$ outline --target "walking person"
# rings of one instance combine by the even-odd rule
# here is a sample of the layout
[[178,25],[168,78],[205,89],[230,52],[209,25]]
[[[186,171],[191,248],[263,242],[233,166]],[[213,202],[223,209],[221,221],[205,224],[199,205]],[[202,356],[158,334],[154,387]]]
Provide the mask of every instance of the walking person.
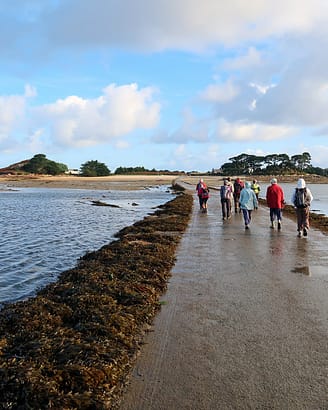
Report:
[[256,196],[257,200],[259,200],[259,194],[261,189],[259,183],[258,185],[258,181],[255,179],[254,179],[251,185],[251,188],[254,192]]
[[251,221],[252,215],[252,211],[257,208],[258,208],[258,202],[256,196],[254,192],[251,188],[251,183],[249,182],[245,182],[245,186],[242,190],[240,194],[240,199],[239,206],[243,213],[243,216],[245,225],[245,229],[249,229],[249,226]]
[[272,184],[267,188],[266,197],[267,205],[270,209],[270,218],[271,224],[270,226],[273,230],[275,227],[275,221],[277,218],[277,226],[279,231],[281,229],[282,215],[282,210],[285,204],[284,194],[283,190],[280,185],[278,185],[276,178],[272,178],[270,182]]
[[202,212],[205,213],[207,212],[208,207],[207,202],[210,196],[209,189],[206,185],[202,187],[201,198],[202,196]]
[[224,179],[224,182],[220,189],[220,193],[222,212],[222,218],[223,220],[230,219],[231,217],[232,200],[233,196],[233,192],[231,184],[228,180],[229,179]]
[[233,194],[234,202],[235,213],[237,213],[239,211],[240,214],[241,210],[239,207],[239,202],[241,190],[244,188],[244,184],[242,180],[238,177],[237,177],[234,182],[234,190]]
[[207,187],[202,178],[201,178],[197,184],[196,187],[196,189],[199,201],[200,210],[204,209],[203,208],[203,199],[202,194],[203,188],[207,188]]
[[305,179],[301,178],[297,181],[297,186],[295,189],[292,196],[291,201],[295,208],[297,219],[297,226],[298,236],[301,237],[302,235],[307,236],[309,227],[309,223],[310,205],[313,199],[312,193],[311,193],[310,189],[306,187]]

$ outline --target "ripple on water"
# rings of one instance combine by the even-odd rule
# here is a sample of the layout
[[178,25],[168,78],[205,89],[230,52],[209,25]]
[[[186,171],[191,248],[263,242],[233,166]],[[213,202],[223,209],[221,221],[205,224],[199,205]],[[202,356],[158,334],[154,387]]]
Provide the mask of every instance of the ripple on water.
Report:
[[[0,199],[2,207],[0,226],[0,302],[19,300],[33,294],[35,290],[54,280],[59,273],[74,266],[78,258],[86,252],[95,250],[108,243],[114,239],[114,234],[124,227],[132,224],[153,211],[155,207],[166,202],[172,198],[172,193],[168,191],[167,187],[160,187],[151,190],[133,191],[93,191],[62,189],[23,189],[16,191],[0,193]],[[119,205],[119,208],[91,206],[91,200],[98,200],[112,204]],[[138,206],[131,205],[138,202]]]

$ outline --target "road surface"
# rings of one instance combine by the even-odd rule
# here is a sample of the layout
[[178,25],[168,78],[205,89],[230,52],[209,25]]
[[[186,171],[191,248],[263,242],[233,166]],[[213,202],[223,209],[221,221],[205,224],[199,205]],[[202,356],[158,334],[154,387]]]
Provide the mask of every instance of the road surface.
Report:
[[298,238],[294,221],[284,218],[281,231],[270,229],[269,212],[265,206],[254,212],[250,229],[245,231],[241,214],[234,214],[229,221],[222,221],[218,192],[212,191],[207,214],[200,214],[196,197],[191,222],[181,242],[167,292],[163,297],[163,306],[154,323],[152,330],[147,336],[121,403],[120,410],[176,410],[259,409],[328,409],[328,237],[312,228],[307,238]]

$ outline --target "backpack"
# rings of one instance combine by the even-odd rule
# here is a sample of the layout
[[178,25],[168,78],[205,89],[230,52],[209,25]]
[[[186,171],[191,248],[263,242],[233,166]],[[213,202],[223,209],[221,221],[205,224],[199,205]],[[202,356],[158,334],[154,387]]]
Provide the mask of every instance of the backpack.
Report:
[[221,199],[226,199],[230,198],[231,188],[229,185],[223,185],[222,187],[221,185],[220,196],[221,194]]
[[296,207],[297,208],[305,208],[309,205],[307,205],[305,200],[306,194],[306,188],[302,189],[296,188],[295,193],[294,204]]
[[242,190],[242,186],[239,182],[235,182],[234,185],[234,190],[235,194],[240,194],[241,190]]
[[204,188],[203,186],[202,190],[201,195],[203,199],[205,198],[209,198],[209,190],[208,188]]

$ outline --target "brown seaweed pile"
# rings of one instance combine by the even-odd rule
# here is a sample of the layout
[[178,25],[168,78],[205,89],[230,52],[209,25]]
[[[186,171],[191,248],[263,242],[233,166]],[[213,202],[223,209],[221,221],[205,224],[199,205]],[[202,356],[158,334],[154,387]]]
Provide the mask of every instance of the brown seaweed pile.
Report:
[[0,313],[0,409],[109,409],[115,405],[134,361],[144,333],[160,307],[159,296],[166,290],[168,277],[175,262],[175,251],[190,218],[193,200],[191,195],[183,193],[164,205],[143,220],[119,232],[116,240],[97,251],[89,253],[80,259],[76,267],[62,273],[57,281],[37,293],[36,297],[17,303],[6,305]]

